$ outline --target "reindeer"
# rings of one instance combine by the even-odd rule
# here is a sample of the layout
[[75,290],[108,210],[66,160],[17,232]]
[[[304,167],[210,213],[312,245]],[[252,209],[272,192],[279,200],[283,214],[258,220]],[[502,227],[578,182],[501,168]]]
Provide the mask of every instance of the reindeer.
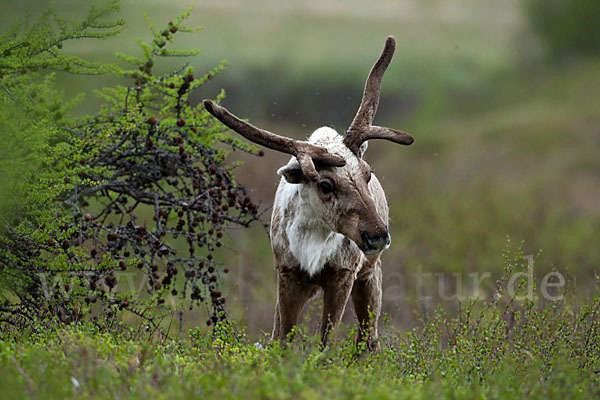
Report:
[[209,100],[203,102],[205,109],[227,126],[252,142],[292,156],[288,163],[276,172],[281,178],[275,197],[271,220],[270,234],[277,278],[277,301],[272,339],[290,340],[304,304],[322,288],[324,300],[321,328],[321,344],[326,345],[329,332],[340,320],[348,300],[351,295],[359,326],[357,343],[365,339],[368,350],[376,349],[377,325],[381,307],[382,290],[381,254],[391,243],[388,226],[388,207],[384,191],[369,165],[362,159],[369,139],[384,139],[404,145],[413,144],[413,137],[407,133],[394,129],[372,125],[379,101],[382,78],[392,58],[396,42],[391,35],[386,41],[383,51],[371,70],[366,83],[360,107],[344,137],[331,128],[322,127],[313,132],[308,141],[300,141],[278,135],[256,127],[236,117],[226,109]]

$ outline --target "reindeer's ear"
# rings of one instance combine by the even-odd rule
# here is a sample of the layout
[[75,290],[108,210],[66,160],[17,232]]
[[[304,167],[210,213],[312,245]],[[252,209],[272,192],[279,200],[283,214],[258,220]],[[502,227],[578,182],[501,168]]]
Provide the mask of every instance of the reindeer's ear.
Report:
[[296,184],[307,183],[308,181],[307,177],[304,174],[300,166],[297,162],[290,162],[290,163],[280,168],[277,172],[278,175],[284,177],[287,182],[291,184]]
[[363,142],[359,148],[358,155],[360,159],[364,158],[364,154],[366,151],[368,147],[368,142],[366,141],[364,142]]

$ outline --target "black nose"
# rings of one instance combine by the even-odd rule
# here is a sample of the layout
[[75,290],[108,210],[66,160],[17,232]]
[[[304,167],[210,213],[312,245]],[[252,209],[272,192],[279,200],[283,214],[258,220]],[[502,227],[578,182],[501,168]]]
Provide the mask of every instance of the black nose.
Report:
[[375,234],[371,235],[365,231],[361,235],[364,245],[363,251],[368,252],[376,252],[381,251],[388,247],[391,241],[389,233],[386,231],[382,231],[378,230]]

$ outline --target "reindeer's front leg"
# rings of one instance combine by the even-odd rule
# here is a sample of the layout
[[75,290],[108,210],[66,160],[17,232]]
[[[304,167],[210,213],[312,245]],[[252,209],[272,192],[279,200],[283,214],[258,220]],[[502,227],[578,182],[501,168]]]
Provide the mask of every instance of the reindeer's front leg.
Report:
[[281,266],[277,268],[278,272],[278,296],[275,319],[274,328],[272,335],[272,339],[278,339],[284,342],[287,338],[293,327],[297,325],[299,316],[304,305],[315,293],[317,289],[311,285],[307,285],[300,281],[295,269]]
[[329,333],[339,322],[342,316],[349,297],[351,292],[354,278],[354,274],[350,269],[331,270],[326,268],[323,272],[323,276],[322,285],[324,293],[324,301],[322,322],[321,329],[321,343],[323,347],[326,345]]
[[378,336],[377,328],[378,320],[380,314],[382,298],[382,282],[381,261],[377,259],[373,267],[360,274],[354,283],[352,294],[352,298],[359,326],[357,338],[357,344],[366,339],[367,349],[371,351],[377,350],[377,345],[376,341]]

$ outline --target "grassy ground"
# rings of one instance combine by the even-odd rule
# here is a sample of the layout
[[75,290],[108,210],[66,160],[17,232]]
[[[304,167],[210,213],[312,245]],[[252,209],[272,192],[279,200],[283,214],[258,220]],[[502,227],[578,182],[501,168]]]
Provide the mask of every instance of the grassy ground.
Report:
[[0,386],[4,399],[98,398],[149,398],[170,399],[211,398],[234,399],[337,398],[394,399],[435,398],[460,399],[565,399],[597,398],[600,394],[600,297],[582,301],[573,282],[569,282],[563,297],[550,301],[526,298],[527,279],[518,279],[514,294],[509,289],[512,275],[528,267],[522,246],[508,247],[503,251],[505,274],[496,282],[494,295],[485,299],[465,301],[456,313],[449,315],[440,307],[431,312],[424,312],[418,326],[401,332],[393,327],[386,315],[382,320],[378,353],[367,353],[365,343],[354,344],[356,328],[338,330],[323,351],[309,324],[302,324],[296,328],[294,341],[286,347],[268,341],[266,335],[257,342],[247,337],[243,328],[226,322],[217,325],[214,330],[198,328],[177,333],[176,322],[167,324],[170,338],[146,329],[143,324],[136,329],[125,327],[114,321],[98,320],[93,324],[63,326],[43,320],[23,332],[6,328],[0,331]]
[[107,334],[92,326],[72,326],[48,332],[40,326],[41,333],[0,338],[0,385],[3,399],[125,398],[189,399],[194,398],[245,399],[325,398],[404,399],[427,398],[466,399],[536,399],[588,399],[600,396],[600,348],[598,307],[600,298],[579,308],[572,305],[552,304],[542,308],[532,304],[519,304],[466,307],[457,320],[438,313],[418,328],[404,334],[387,331],[381,339],[381,353],[357,355],[355,346],[350,339],[335,343],[324,351],[319,350],[314,339],[299,331],[300,339],[286,349],[262,341],[260,346],[250,342],[239,329],[224,324],[211,334],[196,330],[179,339],[161,339],[151,335],[132,332],[116,335]]

